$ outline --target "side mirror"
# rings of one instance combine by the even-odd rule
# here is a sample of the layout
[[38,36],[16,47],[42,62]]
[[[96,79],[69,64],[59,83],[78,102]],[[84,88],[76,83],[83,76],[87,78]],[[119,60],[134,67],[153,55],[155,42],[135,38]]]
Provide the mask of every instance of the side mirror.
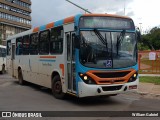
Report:
[[140,41],[141,39],[141,33],[139,28],[136,28],[136,32],[137,40]]

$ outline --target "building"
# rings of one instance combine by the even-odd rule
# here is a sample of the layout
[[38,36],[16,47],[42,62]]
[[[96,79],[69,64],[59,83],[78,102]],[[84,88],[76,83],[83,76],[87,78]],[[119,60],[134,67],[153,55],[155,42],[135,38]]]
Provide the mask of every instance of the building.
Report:
[[0,39],[1,43],[0,44],[6,45],[6,38],[9,36],[25,31],[29,29],[31,29],[31,0],[0,0]]

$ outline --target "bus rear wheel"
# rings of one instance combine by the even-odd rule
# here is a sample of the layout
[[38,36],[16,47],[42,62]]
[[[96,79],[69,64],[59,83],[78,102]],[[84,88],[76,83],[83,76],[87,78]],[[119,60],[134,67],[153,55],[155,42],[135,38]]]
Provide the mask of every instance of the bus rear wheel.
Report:
[[2,68],[1,74],[4,74],[5,72],[5,65],[3,65]]
[[22,69],[18,70],[18,81],[20,85],[24,85],[23,75],[22,74],[22,70],[20,70]]
[[57,75],[52,79],[52,92],[54,97],[58,99],[63,99],[65,97],[65,93],[63,93],[62,88],[61,79],[60,81],[60,77],[61,76]]

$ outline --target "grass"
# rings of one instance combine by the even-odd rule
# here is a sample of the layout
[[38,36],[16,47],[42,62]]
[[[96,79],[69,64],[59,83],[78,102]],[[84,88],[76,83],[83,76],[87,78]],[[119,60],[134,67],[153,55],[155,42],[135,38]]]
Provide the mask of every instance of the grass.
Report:
[[140,76],[139,78],[140,82],[148,83],[152,83],[156,85],[160,85],[160,77],[156,77],[144,76]]

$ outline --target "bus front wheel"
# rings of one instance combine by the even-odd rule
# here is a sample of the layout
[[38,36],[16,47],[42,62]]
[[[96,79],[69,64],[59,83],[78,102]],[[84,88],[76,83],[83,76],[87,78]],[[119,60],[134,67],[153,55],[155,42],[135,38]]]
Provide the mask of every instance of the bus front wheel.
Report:
[[3,65],[2,70],[2,74],[6,73],[5,72],[5,65]]
[[18,81],[20,85],[24,85],[23,75],[22,74],[22,70],[20,70],[22,69],[18,70]]
[[54,97],[58,99],[63,99],[65,95],[65,92],[64,94],[62,90],[62,86],[61,82],[60,77],[59,75],[55,75],[57,76],[53,77],[52,82],[52,92]]
[[4,74],[5,72],[5,65],[3,65],[2,68],[1,74]]

